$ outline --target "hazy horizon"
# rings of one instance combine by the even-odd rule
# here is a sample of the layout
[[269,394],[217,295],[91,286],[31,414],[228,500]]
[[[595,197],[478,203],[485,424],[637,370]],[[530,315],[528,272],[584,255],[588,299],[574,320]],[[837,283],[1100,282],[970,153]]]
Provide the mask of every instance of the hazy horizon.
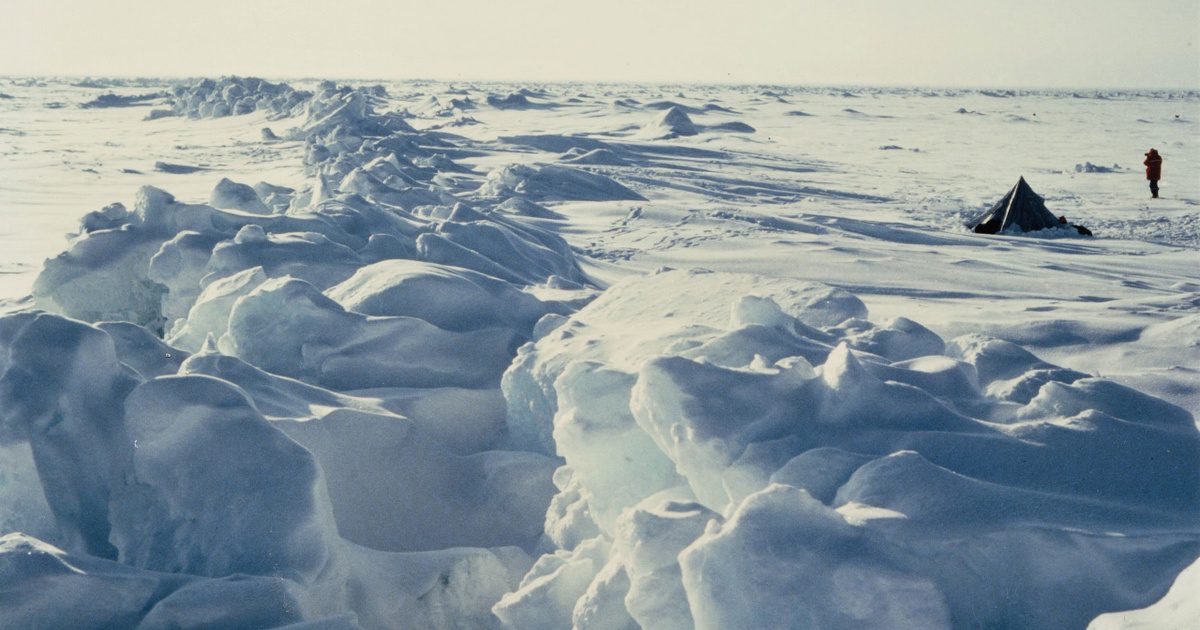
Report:
[[533,85],[597,85],[734,87],[751,86],[814,89],[865,88],[931,90],[1002,90],[1044,92],[1105,91],[1200,92],[1200,86],[1138,86],[1116,85],[1079,85],[1065,86],[994,84],[934,84],[849,82],[839,83],[815,83],[772,81],[709,81],[647,80],[600,80],[505,77],[454,77],[423,76],[401,77],[334,75],[271,75],[252,73],[174,74],[61,73],[48,74],[0,74],[1,79],[73,79],[154,80],[177,81],[234,77],[255,78],[276,82],[318,81],[327,80],[349,82],[406,82],[417,83]]
[[335,6],[310,0],[208,1],[200,9],[189,3],[130,0],[93,3],[76,0],[11,0],[0,28],[0,76],[67,76],[184,77],[244,75],[278,78],[357,78],[371,80],[510,81],[677,84],[776,84],[780,85],[1046,89],[1200,89],[1200,4],[1190,0],[1152,0],[1136,3],[1065,0],[1049,5],[1031,0],[1007,2],[916,0],[900,5],[882,0],[795,2],[760,0],[733,6],[712,0],[672,1],[643,6],[631,0],[614,0],[601,6],[541,0],[514,0],[504,3],[463,2],[453,7],[347,0]]

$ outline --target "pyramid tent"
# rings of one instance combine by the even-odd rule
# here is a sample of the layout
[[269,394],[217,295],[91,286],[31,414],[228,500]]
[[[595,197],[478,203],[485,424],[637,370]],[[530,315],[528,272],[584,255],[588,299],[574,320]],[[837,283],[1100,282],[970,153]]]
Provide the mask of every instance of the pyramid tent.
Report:
[[1000,200],[989,209],[969,223],[969,227],[976,233],[989,234],[1014,230],[1025,232],[1059,227],[1059,221],[1045,206],[1044,199],[1033,191],[1022,176],[1014,187]]

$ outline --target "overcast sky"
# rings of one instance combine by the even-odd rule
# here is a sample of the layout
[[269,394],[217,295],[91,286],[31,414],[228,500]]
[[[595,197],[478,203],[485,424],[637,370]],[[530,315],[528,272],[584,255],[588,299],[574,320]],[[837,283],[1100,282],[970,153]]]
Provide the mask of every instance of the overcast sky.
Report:
[[1200,88],[1200,0],[747,0],[723,2],[712,0],[423,0],[0,0],[0,75],[150,75],[183,76],[236,74],[278,77],[496,79],[1035,87],[1149,87]]

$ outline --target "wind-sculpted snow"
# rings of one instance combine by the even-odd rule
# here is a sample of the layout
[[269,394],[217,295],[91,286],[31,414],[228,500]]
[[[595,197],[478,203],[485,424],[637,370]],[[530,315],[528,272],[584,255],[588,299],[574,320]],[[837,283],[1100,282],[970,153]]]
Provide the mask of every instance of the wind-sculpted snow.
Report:
[[[184,204],[162,189],[142,187],[130,209],[116,203],[84,216],[66,252],[46,262],[33,293],[37,311],[0,318],[0,459],[7,469],[0,479],[0,524],[46,538],[13,535],[0,544],[0,626],[63,624],[73,626],[275,626],[315,620],[333,627],[493,627],[492,605],[530,568],[528,552],[540,546],[557,458],[538,452],[509,450],[500,377],[544,315],[567,316],[595,295],[568,244],[540,223],[557,214],[507,189],[459,203],[453,177],[482,178],[453,160],[465,152],[450,137],[416,133],[399,115],[374,112],[375,92],[327,85],[303,103],[305,122],[289,134],[304,139],[311,184],[301,189],[220,179],[206,204]],[[557,180],[586,194],[622,189],[612,181],[582,171],[577,179]],[[204,83],[187,96],[206,103],[251,97]],[[62,592],[52,601],[36,596],[45,589]],[[276,86],[255,84],[258,92],[275,94]]]
[[511,328],[482,328],[465,332],[448,331],[416,317],[371,317],[346,310],[305,281],[292,278],[279,278],[266,281],[238,300],[230,311],[226,332],[219,338],[219,347],[227,354],[238,356],[271,372],[338,389],[385,387],[495,387],[522,337]]
[[69,250],[47,263],[33,290],[40,307],[89,321],[121,320],[173,330],[179,328],[199,294],[211,283],[260,266],[267,277],[293,276],[324,290],[351,277],[359,268],[383,259],[413,259],[466,268],[520,285],[540,283],[556,277],[575,283],[587,282],[566,245],[557,235],[506,214],[474,211],[460,205],[440,211],[405,212],[400,207],[371,203],[357,195],[336,195],[311,210],[263,215],[265,205],[252,188],[221,181],[213,195],[214,202],[253,210],[223,210],[205,205],[181,204],[165,191],[145,187],[139,193],[132,213],[117,204],[87,215]]
[[555,105],[542,101],[530,100],[530,96],[538,97],[545,95],[525,89],[502,96],[490,94],[485,98],[488,105],[497,109],[507,110],[512,109],[520,110],[553,108]]
[[907,318],[873,325],[860,301],[841,291],[746,275],[674,271],[624,281],[523,348],[504,378],[511,433],[527,447],[557,454],[566,460],[554,477],[559,492],[547,514],[546,531],[559,548],[536,563],[519,588],[497,603],[496,615],[515,627],[627,627],[630,620],[654,628],[862,627],[1081,627],[1101,612],[1145,606],[1164,594],[1179,570],[1200,551],[1200,438],[1192,417],[1182,409],[1109,381],[1050,365],[1012,343],[974,335],[947,341]]
[[598,201],[611,200],[645,200],[642,196],[623,185],[601,174],[557,165],[532,166],[515,164],[492,171],[480,190],[480,194],[489,197],[500,197],[518,195],[533,201],[592,200]]
[[338,86],[330,82],[323,82],[320,90],[306,101],[304,111],[307,120],[296,135],[310,141],[319,140],[327,143],[331,140],[351,143],[365,136],[384,136],[394,132],[409,132],[413,131],[400,114],[391,112],[375,113],[372,94],[369,90]]
[[232,210],[238,210],[255,214],[270,214],[272,211],[254,188],[248,185],[235,182],[223,177],[215,187],[209,199],[209,204],[216,208]]
[[587,151],[583,151],[579,149],[572,149],[566,152],[561,159],[564,163],[573,164],[599,166],[627,166],[633,163],[609,149],[603,148]]
[[285,83],[272,83],[258,78],[224,77],[218,80],[203,79],[192,85],[177,86],[172,90],[170,98],[173,114],[197,118],[215,118],[246,114],[261,110],[276,116],[285,117],[293,114],[312,94],[295,90]]
[[146,104],[147,102],[163,98],[167,94],[161,92],[120,95],[113,93],[102,94],[94,99],[80,105],[83,109],[96,109],[120,107],[128,107],[142,105]]
[[[1200,554],[1200,440],[1188,412],[1088,372],[1107,374],[1129,347],[1102,341],[1094,352],[1121,356],[1094,364],[1069,344],[1117,338],[1159,350],[1129,356],[1134,369],[1168,363],[1177,402],[1188,397],[1195,284],[1177,277],[1185,252],[1108,242],[1129,255],[1088,258],[1101,245],[934,232],[932,219],[974,205],[970,164],[951,185],[891,162],[948,155],[947,145],[912,137],[902,125],[951,115],[960,103],[989,112],[964,122],[1055,131],[1062,111],[1030,107],[1021,92],[985,104],[978,92],[395,84],[392,96],[381,88],[319,83],[311,91],[241,78],[184,85],[166,113],[204,119],[259,112],[242,120],[141,123],[178,136],[174,149],[140,156],[143,170],[98,163],[87,174],[170,180],[173,193],[146,185],[124,203],[100,203],[43,267],[31,299],[0,316],[0,627],[757,628],[797,627],[1084,627],[1097,614],[1147,606]],[[659,266],[760,270],[772,276],[659,270]],[[857,173],[846,162],[868,154],[881,173]],[[924,205],[930,225],[914,225],[896,215]],[[1069,152],[1109,161],[1095,146]],[[64,110],[75,117],[133,111]],[[1016,111],[1043,124],[1009,125]],[[860,131],[887,124],[895,139]]]
[[676,106],[670,106],[643,127],[641,131],[642,135],[651,138],[672,138],[682,136],[693,136],[699,134],[699,129],[684,110]]
[[[5,588],[0,598],[0,618],[7,627],[126,627],[188,627],[198,622],[231,627],[276,627],[304,621],[304,613],[296,585],[283,578],[242,576],[213,579],[174,573],[162,573],[137,569],[113,561],[80,554],[73,554],[23,534],[13,533],[0,538],[0,582]],[[30,605],[31,601],[42,599],[53,593],[53,605]],[[331,623],[330,627],[355,627],[347,619],[340,624]],[[211,608],[212,601],[227,602],[219,611]]]
[[663,111],[642,127],[638,135],[652,139],[670,139],[696,135],[702,132],[713,132],[755,133],[754,127],[739,121],[734,121],[705,125],[695,123],[689,115],[710,112],[730,113],[729,110],[711,104],[702,109],[688,108],[671,102],[647,105]]
[[326,294],[348,310],[372,316],[406,316],[419,318],[446,330],[465,331],[496,327],[516,328],[530,334],[536,321],[552,309],[535,297],[491,276],[460,268],[415,261],[395,259],[383,261],[361,268],[352,277],[330,289]]
[[[371,476],[395,479],[398,448],[411,428],[402,417],[345,411],[298,423],[266,420],[246,392],[225,380],[193,373],[144,379],[124,367],[107,332],[47,313],[3,317],[5,363],[0,368],[0,386],[6,411],[1,424],[6,442],[28,443],[38,455],[35,465],[60,533],[54,546],[15,534],[0,542],[0,622],[7,628],[61,623],[75,627],[194,624],[204,619],[218,625],[279,624],[348,614],[365,627],[390,627],[400,617],[425,626],[488,625],[488,607],[529,563],[517,548],[467,549],[406,553],[367,550],[341,538],[342,527],[358,532],[363,519],[406,515],[421,500],[419,483],[408,486],[410,503],[390,504],[391,495],[351,495],[331,502],[329,488],[341,492],[348,473],[370,485]],[[370,530],[395,536],[396,546],[434,539],[447,548],[463,537],[503,538],[512,520],[525,518],[521,537],[537,536],[536,524],[506,500],[512,493],[537,503],[530,473],[550,463],[530,455],[486,453],[463,459],[443,454],[437,469],[437,446],[409,437],[409,453],[422,453],[421,459],[399,457],[400,464],[436,489],[447,483],[482,484],[481,503],[457,508],[483,521],[472,528],[452,514],[439,515],[458,527],[439,533],[409,514],[387,528],[378,520]],[[338,522],[338,510],[348,502],[357,508]]]
[[476,109],[478,105],[468,96],[461,98],[449,96],[441,97],[430,95],[411,108],[413,112],[419,115],[434,118],[461,117],[465,111]]

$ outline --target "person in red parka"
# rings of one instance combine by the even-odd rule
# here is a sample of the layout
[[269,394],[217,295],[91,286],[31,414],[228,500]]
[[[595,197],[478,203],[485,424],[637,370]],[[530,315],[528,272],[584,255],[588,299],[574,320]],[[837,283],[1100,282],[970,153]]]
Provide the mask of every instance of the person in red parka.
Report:
[[1163,159],[1155,149],[1151,148],[1145,155],[1144,165],[1146,166],[1146,177],[1150,182],[1149,186],[1152,194],[1152,198],[1158,198],[1158,182],[1161,177],[1161,166]]

